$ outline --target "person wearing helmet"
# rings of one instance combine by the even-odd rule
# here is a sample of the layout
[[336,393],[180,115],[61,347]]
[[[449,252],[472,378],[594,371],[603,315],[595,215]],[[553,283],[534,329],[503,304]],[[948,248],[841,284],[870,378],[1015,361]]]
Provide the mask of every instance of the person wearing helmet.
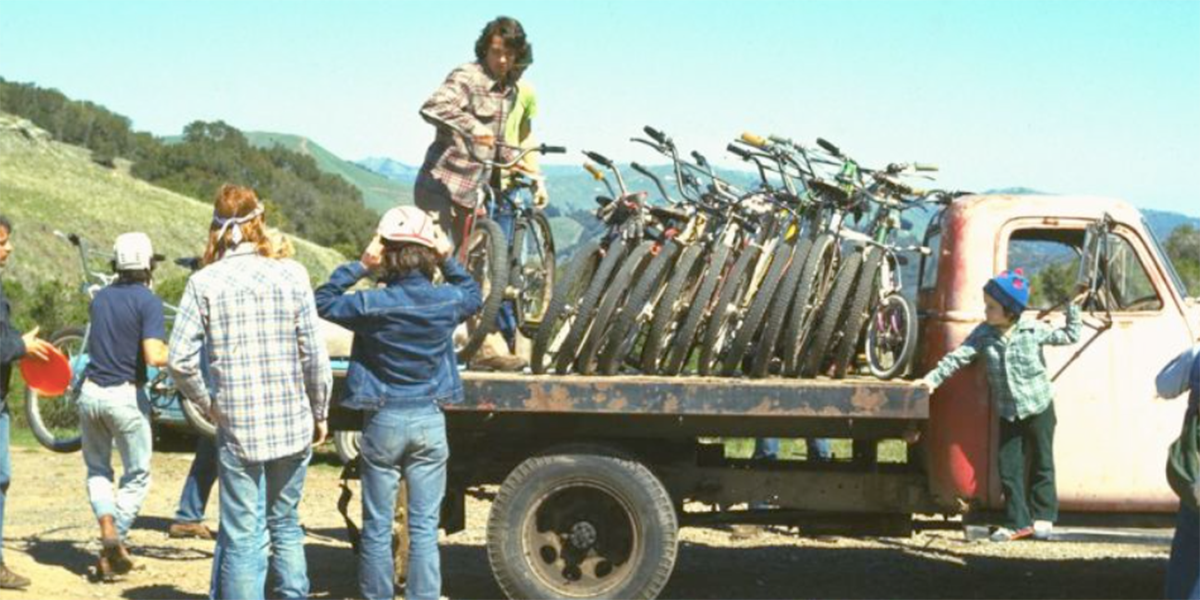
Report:
[[[342,407],[363,411],[360,463],[363,523],[359,581],[363,597],[393,599],[392,521],[400,480],[408,482],[409,557],[405,595],[410,600],[440,597],[441,578],[437,542],[439,512],[446,485],[446,466],[449,455],[442,404],[461,402],[463,395],[452,338],[453,330],[482,307],[481,287],[453,257],[453,247],[431,218],[417,207],[393,207],[381,219],[377,234],[358,261],[344,264],[315,293],[319,315],[355,332]],[[349,288],[373,273],[381,286],[347,294]],[[439,269],[446,284],[433,283]]]
[[[112,266],[118,278],[113,284],[97,292],[90,305],[90,330],[87,347],[89,358],[78,402],[88,496],[99,523],[102,548],[96,572],[103,581],[125,573],[134,567],[126,547],[127,535],[149,491],[152,443],[148,405],[139,401],[138,389],[146,380],[146,365],[161,367],[167,363],[163,303],[150,289],[155,258],[150,238],[145,233],[131,232],[116,237]],[[118,490],[114,490],[112,456],[114,444],[120,454],[124,470]]]

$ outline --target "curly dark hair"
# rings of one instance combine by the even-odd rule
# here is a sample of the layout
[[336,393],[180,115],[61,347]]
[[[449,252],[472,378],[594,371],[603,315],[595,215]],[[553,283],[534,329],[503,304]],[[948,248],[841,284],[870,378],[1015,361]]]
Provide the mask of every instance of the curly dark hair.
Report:
[[410,243],[397,243],[385,240],[380,279],[384,281],[390,281],[406,275],[412,271],[416,271],[432,281],[439,267],[439,263],[436,253],[427,247]]
[[487,23],[483,29],[475,45],[475,54],[478,61],[484,62],[493,37],[500,36],[507,48],[514,51],[515,55],[513,75],[518,76],[533,63],[532,45],[528,42],[525,32],[519,21],[510,17],[500,16]]

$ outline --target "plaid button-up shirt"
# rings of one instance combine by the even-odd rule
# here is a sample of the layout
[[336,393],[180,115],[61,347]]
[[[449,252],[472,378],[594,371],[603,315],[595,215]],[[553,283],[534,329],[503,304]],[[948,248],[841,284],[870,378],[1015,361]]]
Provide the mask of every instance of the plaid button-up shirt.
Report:
[[[491,77],[480,63],[472,62],[461,66],[452,71],[443,83],[425,103],[420,110],[421,116],[438,128],[434,141],[429,148],[415,184],[415,192],[444,198],[464,207],[473,208],[478,201],[478,190],[489,170],[469,156],[469,149],[448,126],[467,136],[491,135],[498,141],[504,142],[505,123],[516,99],[516,86],[503,86]],[[492,158],[485,147],[475,147],[474,150],[480,158]]]
[[[292,261],[258,257],[252,244],[243,244],[218,261],[193,275],[187,283],[170,341],[169,369],[183,397],[215,417],[218,428],[237,456],[248,462],[263,462],[295,454],[305,449],[312,441],[314,421],[326,419],[332,382],[329,360],[318,325],[314,297],[305,270]],[[216,392],[210,409],[209,393],[201,369],[201,351],[206,345],[210,356],[210,374]]]
[[1000,416],[1006,420],[1023,419],[1043,412],[1052,403],[1053,393],[1041,351],[1042,345],[1066,345],[1076,343],[1080,337],[1082,326],[1079,306],[1070,304],[1064,328],[1054,329],[1033,319],[1024,319],[1015,324],[1007,336],[986,323],[975,328],[962,345],[942,358],[934,369],[924,378],[936,387],[960,369],[971,363],[981,354],[985,357],[990,394]]

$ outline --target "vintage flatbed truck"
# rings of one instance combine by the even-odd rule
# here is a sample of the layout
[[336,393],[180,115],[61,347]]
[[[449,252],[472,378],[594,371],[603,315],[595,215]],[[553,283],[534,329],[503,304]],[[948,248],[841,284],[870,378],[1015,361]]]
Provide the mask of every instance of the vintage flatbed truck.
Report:
[[[452,456],[442,525],[449,533],[463,529],[466,493],[483,485],[498,484],[487,528],[487,553],[498,584],[509,597],[652,598],[662,589],[675,565],[679,527],[725,523],[795,523],[808,533],[903,535],[913,531],[915,514],[962,515],[978,520],[1003,507],[996,467],[997,422],[981,365],[974,365],[947,382],[932,398],[914,382],[853,378],[834,380],[541,376],[464,373],[466,402],[446,409]],[[969,196],[957,200],[931,223],[924,241],[935,250],[921,261],[917,294],[922,329],[913,373],[922,374],[983,320],[983,284],[993,273],[1018,266],[1033,274],[1055,265],[1097,264],[1098,301],[1088,307],[1081,343],[1044,352],[1056,387],[1058,488],[1064,515],[1167,516],[1178,506],[1163,476],[1167,446],[1178,432],[1184,405],[1154,401],[1154,375],[1170,358],[1199,338],[1200,314],[1141,215],[1123,202],[1106,199],[1051,196]],[[854,457],[828,463],[727,457],[722,437],[848,438],[854,441]],[[875,450],[881,440],[908,440],[904,462],[881,462]],[[1045,293],[1029,316],[1061,324],[1064,314]],[[342,413],[333,417],[332,429],[356,429],[355,417]]]

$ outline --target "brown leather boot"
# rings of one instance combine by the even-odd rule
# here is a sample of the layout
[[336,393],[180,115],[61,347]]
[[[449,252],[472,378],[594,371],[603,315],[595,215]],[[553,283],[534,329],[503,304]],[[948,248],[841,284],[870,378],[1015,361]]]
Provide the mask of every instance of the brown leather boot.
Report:
[[101,532],[102,558],[107,560],[112,572],[119,575],[127,573],[134,569],[134,563],[120,539],[112,515],[104,515],[98,519]]
[[214,538],[213,533],[203,523],[183,522],[177,521],[170,525],[168,532],[170,538],[181,539],[194,538],[192,539],[213,540]]

